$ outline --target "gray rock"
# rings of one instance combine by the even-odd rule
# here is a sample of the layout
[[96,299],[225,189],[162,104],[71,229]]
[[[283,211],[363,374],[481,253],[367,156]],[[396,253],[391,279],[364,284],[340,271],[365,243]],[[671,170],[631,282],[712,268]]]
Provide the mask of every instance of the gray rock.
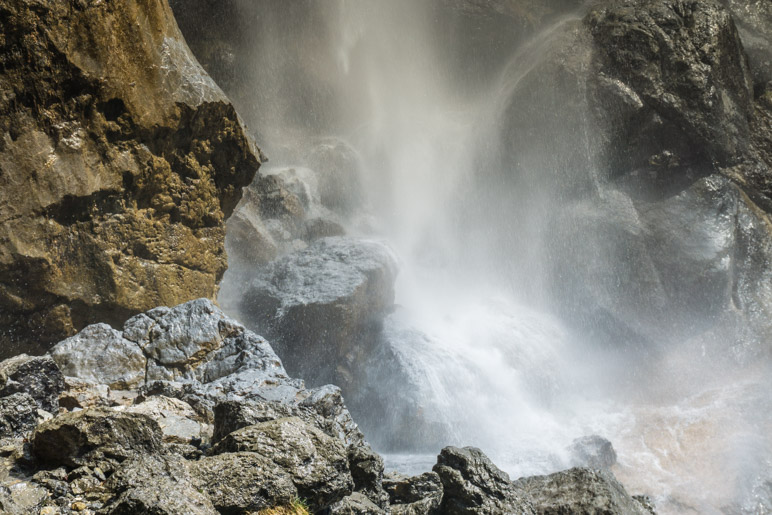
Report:
[[345,448],[340,440],[334,439],[296,417],[290,417],[262,423],[240,429],[227,435],[212,448],[214,454],[239,452],[243,451],[256,453],[268,458],[291,475],[300,497],[308,501],[310,508],[314,512],[330,505],[351,493],[353,489],[353,481],[349,471]]
[[0,363],[0,397],[22,392],[30,395],[37,403],[40,408],[51,413],[57,412],[59,408],[58,398],[64,389],[64,377],[54,361],[49,356],[33,357],[22,354]]
[[443,487],[439,476],[434,472],[428,472],[418,476],[410,477],[395,473],[391,473],[384,476],[383,483],[384,488],[388,495],[392,515],[431,515],[439,512],[443,494]]
[[546,476],[537,476],[520,479],[515,484],[526,492],[532,499],[537,514],[549,514],[569,513],[579,515],[614,515],[622,513],[633,515],[647,515],[651,513],[628,495],[624,488],[609,471],[575,468]]
[[[584,20],[595,40],[595,62],[602,80],[619,80],[631,94],[640,100],[640,109],[620,117],[619,112],[602,115],[620,130],[607,148],[618,154],[608,156],[611,162],[624,164],[633,169],[647,164],[655,153],[669,150],[680,164],[716,162],[723,166],[742,160],[749,144],[749,119],[752,113],[752,81],[739,36],[728,10],[715,0],[695,2],[681,0],[666,4],[652,0],[625,1],[617,0],[597,4]],[[616,105],[608,87],[597,98],[597,107],[601,110]],[[638,153],[653,143],[656,151],[647,155]],[[630,142],[641,142],[642,146],[629,148]]]
[[0,437],[16,437],[25,435],[33,430],[39,422],[38,404],[28,393],[16,393],[14,394],[0,398]]
[[62,414],[38,426],[32,437],[32,448],[35,455],[44,463],[50,465],[64,465],[73,467],[90,464],[99,459],[106,458],[121,460],[139,454],[155,454],[161,451],[162,433],[157,423],[145,415],[119,412],[107,409],[96,408]]
[[348,452],[348,460],[349,466],[354,483],[354,490],[366,496],[372,503],[385,510],[389,503],[389,497],[383,487],[384,460],[376,453],[366,443],[358,446],[350,448]]
[[355,492],[347,496],[330,507],[329,511],[330,515],[386,515],[386,511],[374,503],[365,495],[359,492]]
[[50,353],[65,376],[74,377],[97,384],[103,384],[116,389],[135,389],[145,381],[147,361],[140,348],[137,344],[123,338],[122,334],[106,324],[95,324],[85,328],[78,334],[59,343],[51,349]]
[[[382,317],[394,301],[393,285],[397,266],[388,248],[376,242],[337,237],[317,240],[306,249],[277,260],[260,271],[245,293],[240,309],[260,333],[270,338],[277,352],[290,366],[289,374],[302,378],[312,386],[334,383],[345,389],[350,384],[352,375],[346,364],[361,361],[360,354],[368,351],[366,335],[377,327]],[[315,360],[308,360],[307,355],[313,355]]]
[[584,467],[596,469],[609,469],[617,462],[617,455],[610,441],[598,435],[592,435],[575,439],[568,449],[571,456],[572,465],[578,467]]
[[163,434],[163,442],[174,443],[208,442],[211,438],[211,425],[207,424],[193,409],[190,405],[181,400],[162,396],[154,396],[123,410],[127,413],[135,413],[147,415],[157,422]]
[[318,174],[320,200],[323,205],[333,211],[343,214],[349,214],[363,204],[362,175],[360,158],[354,149],[344,141],[335,139],[328,139],[318,144],[306,158],[309,166]]
[[142,455],[127,461],[110,477],[105,486],[112,494],[103,511],[106,515],[131,515],[142,513],[157,515],[214,515],[218,513],[207,496],[200,492],[194,486],[186,461],[177,456],[164,456]]
[[60,407],[64,408],[71,411],[77,408],[84,409],[94,407],[108,407],[113,403],[110,394],[110,388],[105,384],[99,384],[72,377],[65,377],[65,391],[60,395],[59,399]]
[[529,496],[510,482],[508,475],[499,469],[478,449],[471,447],[460,448],[446,447],[441,452],[433,469],[439,476],[443,486],[443,496],[440,512],[447,515],[462,514],[489,514],[512,513],[535,514]]
[[744,49],[748,55],[750,67],[756,86],[772,81],[772,4],[764,0],[720,0],[729,9],[736,24],[741,37]]
[[0,486],[0,511],[5,515],[27,515],[31,513],[37,513],[44,503],[49,498],[46,490],[33,482],[25,481],[19,481],[12,484]]
[[204,383],[229,380],[234,382],[236,372],[251,372],[246,381],[253,385],[292,383],[287,376],[280,361],[266,340],[247,330],[240,324],[227,316],[208,299],[198,299],[170,308],[158,308],[136,316],[126,322],[123,333],[126,339],[136,342],[150,360],[147,380],[194,380]]
[[191,464],[191,472],[199,489],[208,495],[216,509],[222,513],[249,513],[276,506],[289,505],[298,495],[298,491],[293,482],[292,475],[274,462],[268,457],[250,452],[236,452],[207,457]]

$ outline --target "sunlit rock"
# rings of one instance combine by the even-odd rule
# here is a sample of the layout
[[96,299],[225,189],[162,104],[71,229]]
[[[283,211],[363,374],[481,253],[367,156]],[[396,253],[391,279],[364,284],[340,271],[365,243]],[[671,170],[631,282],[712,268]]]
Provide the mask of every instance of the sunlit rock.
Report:
[[440,478],[443,488],[443,495],[440,511],[449,515],[466,514],[492,515],[499,513],[512,513],[535,514],[529,495],[511,483],[508,475],[499,469],[478,449],[471,447],[462,448],[446,447],[442,451],[433,470]]
[[241,188],[251,181],[260,163],[259,151],[245,133],[234,108],[188,50],[166,1],[77,4],[58,0],[12,0],[1,6],[0,53],[4,56],[0,85],[0,320],[0,357],[25,351],[38,353],[91,323],[104,322],[118,326],[133,314],[164,304],[173,305],[198,297],[213,298],[226,267],[224,222],[241,198]]
[[307,249],[284,257],[257,271],[247,290],[241,305],[241,310],[254,327],[270,339],[292,375],[301,377],[311,385],[334,383],[346,388],[353,378],[348,364],[359,363],[362,354],[369,352],[367,336],[377,329],[382,318],[393,303],[394,295],[393,285],[396,274],[396,264],[388,248],[378,242],[346,238],[325,238],[315,242]]
[[139,345],[123,338],[122,334],[106,324],[95,324],[85,328],[76,335],[59,343],[52,348],[50,353],[65,376],[74,377],[96,384],[103,384],[111,388],[125,390],[139,387],[145,380],[147,361]]
[[443,494],[443,487],[439,476],[434,472],[427,472],[418,476],[410,477],[395,473],[390,473],[384,476],[383,485],[388,494],[392,515],[429,515],[434,513],[439,509]]
[[59,405],[58,398],[65,386],[64,378],[55,361],[48,356],[32,357],[23,354],[4,361],[0,364],[0,397],[18,393],[26,393],[34,399],[39,408],[53,413],[57,412]]
[[351,492],[354,485],[349,471],[345,448],[340,440],[334,439],[317,429],[294,417],[274,420],[243,428],[229,434],[213,447],[213,453],[218,454],[240,452],[253,452],[270,458],[274,463],[288,472],[301,497],[307,500],[312,511],[316,511],[335,502]]
[[532,498],[535,513],[570,513],[580,515],[623,513],[633,515],[651,515],[649,509],[642,503],[630,496],[610,472],[580,468],[575,468],[547,476],[536,476],[518,480],[514,484]]

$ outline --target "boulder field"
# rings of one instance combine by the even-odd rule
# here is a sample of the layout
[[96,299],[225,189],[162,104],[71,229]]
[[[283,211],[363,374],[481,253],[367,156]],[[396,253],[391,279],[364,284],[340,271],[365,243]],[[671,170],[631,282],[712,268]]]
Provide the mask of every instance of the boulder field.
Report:
[[[440,453],[433,471],[414,477],[384,472],[384,460],[368,445],[349,413],[338,388],[329,385],[308,389],[301,380],[290,378],[268,342],[225,315],[208,299],[200,299],[170,308],[158,308],[129,319],[120,331],[98,323],[55,345],[47,355],[36,357],[21,355],[0,364],[0,511],[10,514],[98,513],[103,514],[236,514],[277,513],[270,509],[301,510],[287,513],[368,514],[448,514],[649,513],[645,498],[631,498],[608,470],[576,468],[548,476],[524,478],[513,482],[478,449],[447,447]],[[611,448],[595,438],[592,445]]]

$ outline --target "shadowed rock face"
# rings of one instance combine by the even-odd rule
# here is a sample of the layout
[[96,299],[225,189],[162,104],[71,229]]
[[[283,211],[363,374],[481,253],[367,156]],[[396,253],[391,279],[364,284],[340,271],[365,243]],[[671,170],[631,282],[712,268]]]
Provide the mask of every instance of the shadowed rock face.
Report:
[[226,266],[224,222],[241,197],[241,189],[251,181],[260,163],[259,151],[245,134],[235,110],[188,50],[165,0],[132,0],[117,3],[101,2],[9,0],[0,7],[0,223],[0,327],[0,352],[4,357],[24,350],[38,352],[96,320],[119,325],[131,315],[159,305],[174,305],[193,298],[213,297]]

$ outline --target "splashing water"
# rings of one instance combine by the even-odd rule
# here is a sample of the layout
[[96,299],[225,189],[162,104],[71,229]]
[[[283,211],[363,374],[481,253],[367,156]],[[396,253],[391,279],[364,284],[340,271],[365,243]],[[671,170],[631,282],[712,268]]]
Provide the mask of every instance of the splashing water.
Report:
[[[257,20],[248,56],[254,63],[243,71],[252,89],[235,97],[239,110],[248,117],[275,169],[304,166],[302,151],[331,136],[355,149],[361,172],[368,216],[351,215],[343,221],[350,233],[387,238],[402,261],[396,291],[399,310],[386,321],[384,336],[405,377],[374,372],[372,387],[395,393],[406,376],[412,391],[406,392],[426,430],[422,436],[412,433],[398,413],[353,412],[367,434],[387,457],[387,464],[411,473],[428,469],[443,445],[477,445],[514,477],[558,471],[572,464],[567,448],[575,438],[596,433],[612,440],[619,457],[614,471],[632,492],[652,494],[662,513],[689,511],[712,513],[725,508],[757,514],[770,507],[772,464],[769,363],[764,359],[741,371],[726,365],[726,355],[705,344],[660,342],[648,347],[600,344],[592,333],[569,323],[549,287],[558,275],[585,282],[595,280],[558,264],[573,260],[550,247],[555,213],[568,213],[563,187],[580,174],[576,162],[587,164],[589,204],[613,203],[616,192],[607,192],[593,162],[592,127],[578,107],[581,130],[558,119],[564,108],[560,98],[543,92],[532,79],[560,42],[575,30],[579,12],[546,18],[540,30],[521,30],[480,44],[490,25],[468,26],[451,1],[369,0],[303,3],[303,20],[284,19],[284,2],[244,2],[240,8]],[[529,149],[507,139],[508,114],[531,111],[536,106],[547,122],[535,120],[521,140],[538,139],[539,145]],[[571,239],[582,240],[587,234],[569,224]],[[627,228],[641,222],[632,216],[617,224]],[[599,267],[620,258],[598,255]],[[487,52],[468,55],[481,45]]]

